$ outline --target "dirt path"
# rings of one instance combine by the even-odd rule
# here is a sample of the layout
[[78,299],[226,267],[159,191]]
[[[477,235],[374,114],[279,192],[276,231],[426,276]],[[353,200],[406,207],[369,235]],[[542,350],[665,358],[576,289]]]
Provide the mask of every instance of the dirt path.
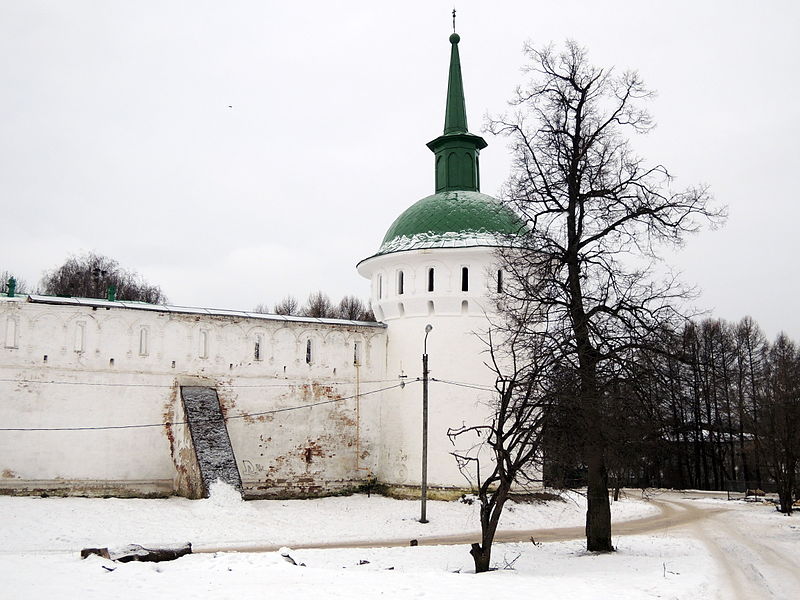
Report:
[[[660,510],[659,514],[613,524],[613,535],[635,535],[682,526],[726,510],[721,508],[686,510],[672,501],[651,500]],[[563,541],[582,538],[585,534],[583,526],[521,530],[499,530],[495,537],[495,542],[527,542],[532,538],[537,542],[548,542]],[[292,549],[368,548],[411,546],[410,538],[388,538],[375,540],[358,540],[292,545]],[[219,552],[223,551],[244,552],[265,552],[278,550],[282,545],[270,544],[236,544],[202,545],[198,544],[192,551],[197,552]],[[468,544],[479,541],[480,537],[478,532],[419,537],[416,541],[418,545],[449,545]]]

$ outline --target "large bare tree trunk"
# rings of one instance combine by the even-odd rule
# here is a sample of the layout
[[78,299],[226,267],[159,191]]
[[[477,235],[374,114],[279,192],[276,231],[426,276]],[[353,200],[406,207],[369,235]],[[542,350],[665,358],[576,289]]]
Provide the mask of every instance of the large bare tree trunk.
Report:
[[588,470],[587,504],[586,527],[587,550],[591,551],[606,552],[614,551],[611,541],[611,527],[610,506],[608,492],[607,472],[603,455],[604,451],[601,446],[594,444],[587,450],[590,454],[587,459]]

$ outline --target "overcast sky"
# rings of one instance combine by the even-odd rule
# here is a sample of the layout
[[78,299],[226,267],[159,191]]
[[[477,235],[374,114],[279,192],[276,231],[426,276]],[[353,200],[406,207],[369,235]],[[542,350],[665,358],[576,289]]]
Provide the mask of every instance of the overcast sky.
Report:
[[[247,310],[262,302],[272,304],[290,292],[303,300],[310,290],[323,289],[336,300],[348,292],[367,298],[368,282],[357,275],[354,264],[376,251],[388,226],[408,205],[433,192],[433,156],[424,144],[442,133],[452,1],[379,2],[157,1],[0,0],[0,265],[33,283],[71,254],[92,250],[112,257],[161,286],[173,304]],[[503,111],[515,85],[522,81],[522,42],[559,44],[569,37],[588,47],[593,64],[637,69],[657,95],[650,108],[659,126],[634,144],[647,159],[667,165],[681,187],[705,182],[731,213],[725,228],[695,236],[670,262],[703,291],[698,305],[727,320],[752,315],[772,338],[781,328],[800,341],[798,247],[800,102],[798,98],[800,10],[796,1],[551,1],[495,2],[459,0],[457,22],[470,128],[480,134],[485,113]],[[482,192],[496,195],[507,174],[509,162],[504,140],[485,135],[490,146],[481,153]]]

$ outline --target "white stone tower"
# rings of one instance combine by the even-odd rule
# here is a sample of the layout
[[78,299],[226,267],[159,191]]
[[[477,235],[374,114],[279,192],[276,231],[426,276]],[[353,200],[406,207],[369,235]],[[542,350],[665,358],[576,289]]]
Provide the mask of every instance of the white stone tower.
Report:
[[496,266],[495,250],[508,236],[519,232],[523,226],[515,214],[493,198],[479,192],[479,151],[487,146],[484,139],[468,132],[458,47],[460,37],[455,33],[450,36],[451,52],[444,133],[426,145],[435,153],[435,193],[413,204],[391,224],[377,253],[357,264],[359,273],[371,281],[371,304],[377,319],[387,324],[387,378],[404,376],[410,385],[387,393],[380,402],[380,456],[375,459],[376,476],[389,485],[419,486],[421,475],[422,417],[422,356],[427,324],[433,326],[426,341],[431,381],[429,389],[428,483],[432,486],[463,487],[468,484],[450,453],[455,449],[447,436],[447,428],[485,422],[494,394],[479,387],[493,387],[495,375],[484,363],[489,359],[481,336],[488,328],[487,314],[493,309],[490,295],[502,288],[502,275]]

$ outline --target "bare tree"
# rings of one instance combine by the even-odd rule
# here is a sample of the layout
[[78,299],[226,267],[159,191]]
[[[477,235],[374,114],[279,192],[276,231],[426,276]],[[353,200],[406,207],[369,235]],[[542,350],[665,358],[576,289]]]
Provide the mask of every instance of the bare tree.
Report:
[[274,314],[290,316],[296,316],[301,314],[298,301],[293,295],[287,295],[275,305],[273,310]]
[[800,398],[800,355],[796,346],[785,334],[780,334],[768,351],[767,370],[767,384],[762,405],[758,439],[760,448],[770,473],[777,486],[781,512],[791,515],[793,508],[793,495],[798,483],[797,478],[800,467]]
[[264,303],[259,303],[253,308],[251,312],[261,314],[270,314],[270,310],[268,305]]
[[[737,368],[736,394],[740,417],[739,421],[740,425],[739,437],[744,476],[746,487],[762,488],[761,458],[758,452],[758,436],[760,429],[760,400],[765,386],[766,338],[760,328],[750,316],[742,318],[736,328]],[[752,436],[755,443],[751,445],[745,439]]]
[[[499,349],[494,346],[490,334],[488,341],[492,368],[497,376],[495,386],[496,395],[490,424],[468,425],[447,430],[452,442],[463,436],[473,436],[481,441],[468,451],[453,453],[463,474],[475,485],[480,506],[481,542],[472,544],[470,552],[474,561],[476,573],[489,571],[492,546],[503,509],[513,486],[522,486],[537,478],[541,455],[540,448],[543,421],[550,412],[545,408],[549,401],[546,384],[547,356],[532,349],[529,344],[518,344],[520,338],[512,335]],[[481,451],[485,448],[489,449],[488,465],[481,463]]]
[[160,287],[147,283],[136,272],[123,269],[116,260],[92,252],[79,256],[72,256],[62,265],[56,269],[45,274],[40,285],[43,294],[51,295],[96,298],[106,297],[109,288],[113,286],[116,290],[116,298],[120,300],[142,301],[155,304],[165,304],[167,300]]
[[321,291],[317,291],[310,294],[301,312],[303,316],[322,318],[337,318],[336,308],[328,295]]
[[306,305],[301,308],[296,298],[292,295],[288,295],[275,304],[274,311],[270,311],[268,305],[261,303],[254,308],[253,312],[267,314],[271,312],[280,315],[307,316],[329,318],[337,318],[362,321],[375,321],[374,315],[364,302],[355,296],[349,295],[342,298],[338,305],[334,305],[326,293],[318,291],[309,295]]
[[636,72],[615,73],[589,64],[586,51],[571,41],[562,52],[526,47],[531,81],[518,89],[511,103],[516,109],[512,114],[488,120],[489,131],[510,137],[513,156],[512,172],[504,191],[504,200],[527,220],[528,230],[520,233],[517,247],[501,251],[501,262],[511,281],[505,306],[513,311],[531,301],[539,306],[536,322],[529,324],[528,331],[546,339],[545,349],[571,364],[577,377],[577,411],[573,434],[580,440],[587,471],[588,503],[586,523],[587,548],[591,551],[612,551],[607,465],[607,431],[613,412],[611,393],[621,367],[630,350],[647,343],[650,333],[682,318],[675,307],[689,292],[672,278],[654,275],[661,243],[677,245],[704,222],[717,223],[725,214],[711,206],[709,192],[703,187],[672,191],[668,170],[661,165],[649,166],[632,151],[625,133],[646,133],[653,123],[642,103],[651,96]]
[[374,315],[367,305],[362,300],[355,296],[351,295],[346,295],[340,301],[337,310],[339,318],[360,321],[375,321]]

